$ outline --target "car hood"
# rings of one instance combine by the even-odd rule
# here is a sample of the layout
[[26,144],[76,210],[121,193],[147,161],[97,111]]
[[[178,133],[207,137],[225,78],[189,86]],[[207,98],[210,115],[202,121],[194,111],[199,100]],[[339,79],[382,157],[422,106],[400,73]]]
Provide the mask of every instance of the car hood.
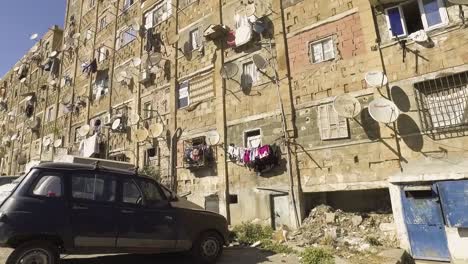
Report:
[[204,208],[183,198],[180,198],[176,201],[172,201],[171,204],[173,207],[187,209],[196,210],[205,211]]

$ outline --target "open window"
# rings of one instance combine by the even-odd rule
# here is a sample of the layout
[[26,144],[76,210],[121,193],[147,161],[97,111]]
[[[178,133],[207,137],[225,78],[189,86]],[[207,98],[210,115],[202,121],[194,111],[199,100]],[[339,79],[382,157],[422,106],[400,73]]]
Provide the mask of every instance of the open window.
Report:
[[390,36],[395,37],[404,37],[420,30],[431,30],[448,24],[448,17],[446,9],[442,0],[413,0],[385,9],[387,24]]
[[190,102],[189,99],[189,81],[185,81],[179,84],[178,93],[178,109],[183,108],[188,106]]
[[212,148],[206,144],[206,140],[205,137],[198,137],[184,141],[184,167],[190,169],[194,169],[208,166],[212,162],[214,157]]
[[253,130],[245,131],[244,134],[244,146],[247,148],[256,148],[261,146],[262,144],[262,139],[261,130],[259,129],[255,129]]
[[108,70],[101,70],[97,72],[94,88],[93,86],[93,100],[98,101],[109,92],[109,75]]

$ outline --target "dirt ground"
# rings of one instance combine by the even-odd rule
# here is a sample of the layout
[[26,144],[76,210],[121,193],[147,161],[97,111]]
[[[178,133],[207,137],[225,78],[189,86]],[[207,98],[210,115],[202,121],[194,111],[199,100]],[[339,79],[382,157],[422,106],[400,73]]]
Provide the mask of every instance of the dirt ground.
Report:
[[[61,264],[143,264],[166,263],[188,264],[193,263],[190,258],[181,254],[170,254],[166,255],[119,255],[97,256],[62,256],[62,260]],[[287,256],[279,254],[274,254],[253,248],[230,248],[225,250],[218,264],[267,264],[280,264],[284,263],[293,264],[298,264],[299,262],[297,256]],[[5,263],[7,258],[12,251],[8,249],[0,249],[0,263]]]

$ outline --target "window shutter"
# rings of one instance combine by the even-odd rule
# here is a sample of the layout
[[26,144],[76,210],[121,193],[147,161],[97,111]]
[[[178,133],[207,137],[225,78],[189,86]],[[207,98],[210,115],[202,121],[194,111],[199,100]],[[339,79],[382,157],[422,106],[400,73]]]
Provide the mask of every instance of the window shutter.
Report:
[[322,140],[325,140],[330,138],[330,125],[328,121],[328,116],[327,105],[320,105],[318,108],[318,115],[319,127],[320,135]]

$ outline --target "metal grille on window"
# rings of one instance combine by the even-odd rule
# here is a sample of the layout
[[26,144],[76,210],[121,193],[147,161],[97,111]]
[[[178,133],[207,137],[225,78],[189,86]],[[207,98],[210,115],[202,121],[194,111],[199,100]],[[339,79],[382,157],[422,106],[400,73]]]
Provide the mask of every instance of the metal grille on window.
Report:
[[318,117],[321,140],[326,140],[333,139],[348,138],[349,136],[349,132],[347,119],[345,117],[341,117],[335,112],[333,108],[333,104],[329,104],[325,105],[318,106]]
[[468,72],[465,72],[456,74],[422,82],[414,84],[423,128],[426,131],[453,131],[455,132],[461,128],[466,128],[468,121],[467,102],[468,104]]

